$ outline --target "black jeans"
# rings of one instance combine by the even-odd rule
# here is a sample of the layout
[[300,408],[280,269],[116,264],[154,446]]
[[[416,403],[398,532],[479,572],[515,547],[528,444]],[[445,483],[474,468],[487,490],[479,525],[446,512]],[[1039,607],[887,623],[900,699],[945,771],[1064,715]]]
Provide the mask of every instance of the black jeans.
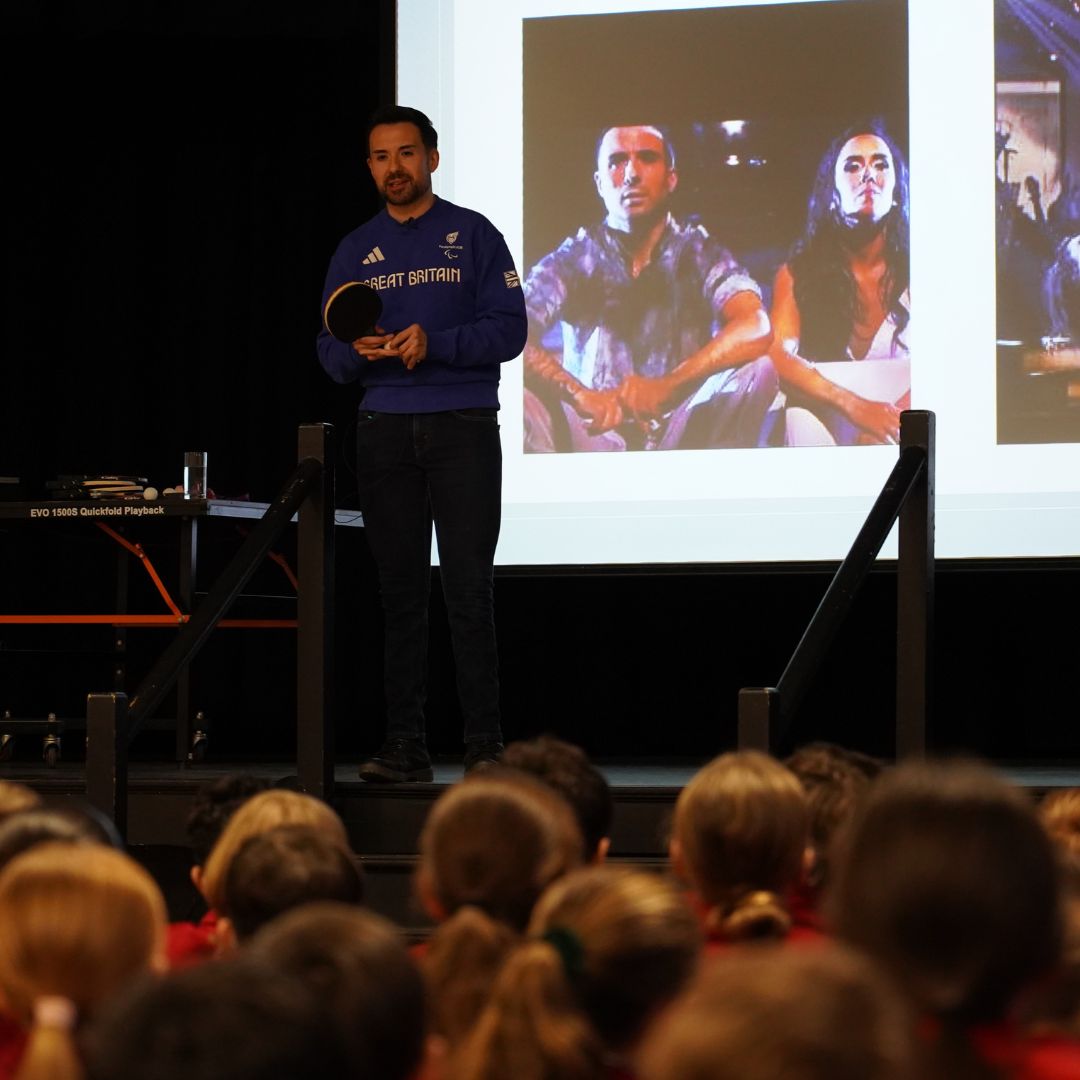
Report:
[[496,409],[478,408],[432,413],[396,414],[359,410],[357,430],[357,479],[366,536],[378,569],[385,628],[384,680],[387,709],[387,738],[423,738],[426,694],[432,524],[435,532],[454,657],[458,695],[464,719],[465,742],[501,741],[498,666],[493,607],[493,562],[501,521],[502,453]]

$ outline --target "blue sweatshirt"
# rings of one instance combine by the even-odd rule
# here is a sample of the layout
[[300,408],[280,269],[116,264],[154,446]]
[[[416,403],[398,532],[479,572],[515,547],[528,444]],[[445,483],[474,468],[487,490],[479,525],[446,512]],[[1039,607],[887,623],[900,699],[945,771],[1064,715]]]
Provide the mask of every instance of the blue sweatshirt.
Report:
[[363,281],[378,291],[384,307],[378,326],[387,333],[396,333],[417,322],[427,334],[427,356],[410,371],[396,356],[370,362],[322,329],[316,342],[320,362],[330,377],[341,384],[360,379],[365,387],[363,408],[394,413],[431,412],[474,407],[497,407],[500,365],[519,356],[527,338],[527,317],[518,275],[502,235],[483,215],[439,198],[426,213],[406,224],[398,222],[384,210],[342,239],[331,260],[323,291],[322,308],[333,291],[346,282]]

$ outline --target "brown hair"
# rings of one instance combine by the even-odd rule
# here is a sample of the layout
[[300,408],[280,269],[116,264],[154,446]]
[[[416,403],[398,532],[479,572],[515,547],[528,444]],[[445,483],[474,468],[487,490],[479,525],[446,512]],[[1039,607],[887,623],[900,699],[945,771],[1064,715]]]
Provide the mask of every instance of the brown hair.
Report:
[[852,759],[851,752],[832,744],[818,742],[801,747],[784,760],[784,765],[796,775],[806,793],[810,812],[811,838],[814,850],[814,861],[810,884],[819,888],[827,877],[834,841],[840,830],[850,824],[856,808],[872,780],[864,767]]
[[507,772],[472,774],[450,788],[435,801],[421,833],[418,887],[434,898],[448,917],[466,904],[474,906],[519,931],[525,928],[536,899],[547,885],[583,860],[582,837],[568,804],[549,787],[532,776]]
[[259,930],[247,945],[247,953],[306,989],[336,1026],[346,1045],[348,1059],[361,1075],[387,1080],[404,1080],[414,1074],[423,1056],[426,1022],[424,984],[397,925],[374,912],[333,901],[315,901],[282,914]]
[[83,1019],[163,957],[167,915],[162,893],[150,874],[129,855],[104,846],[43,843],[13,859],[0,874],[0,991],[11,1013],[30,1025],[30,1039],[18,1075],[24,1077],[78,1075],[77,1061],[69,1029],[39,1022],[34,1006],[44,998],[66,998]]
[[812,949],[790,949],[773,944],[747,951],[734,950],[713,958],[686,994],[678,1000],[656,1026],[642,1049],[639,1074],[642,1080],[859,1080],[915,1080],[912,1021],[899,994],[862,955],[833,943]]
[[226,872],[220,913],[230,920],[238,942],[246,941],[262,926],[287,911],[307,903],[324,900],[358,904],[363,900],[364,878],[360,864],[349,847],[322,829],[308,825],[286,825],[249,837],[235,853]]
[[516,1080],[546,1080],[602,1076],[605,1056],[626,1051],[640,1036],[647,1022],[684,987],[696,968],[702,944],[699,923],[676,885],[654,872],[601,865],[574,871],[552,885],[538,902],[529,927],[529,939],[512,952],[496,980],[490,1000],[460,1054],[458,1076],[464,1080],[495,1080],[512,1075]]
[[328,804],[308,794],[275,788],[251,796],[232,814],[213,847],[204,867],[202,890],[210,907],[218,911],[224,903],[225,881],[229,866],[237,852],[249,838],[283,825],[309,825],[320,829],[348,847],[348,836],[341,818]]
[[1072,787],[1049,792],[1043,796],[1037,807],[1037,815],[1044,828],[1066,861],[1076,867],[1080,872],[1080,787]]
[[809,836],[809,813],[806,795],[794,774],[777,760],[755,750],[721,754],[698,771],[680,793],[675,808],[673,836],[685,875],[709,908],[707,928],[730,940],[784,936],[791,925],[784,898],[798,880]]
[[1025,794],[991,768],[977,762],[904,762],[874,784],[853,829],[827,907],[836,932],[873,956],[892,973],[921,1009],[940,1017],[950,1029],[1001,1020],[1021,989],[1053,969],[1060,957],[1061,923],[1058,870],[1051,844]]
[[457,1047],[472,1028],[489,998],[496,978],[507,956],[520,939],[520,935],[506,923],[494,920],[474,906],[464,906],[435,929],[420,959],[420,967],[429,991],[432,1031],[444,1038],[451,1049]]
[[41,797],[32,788],[20,783],[0,779],[0,821],[4,820],[8,815],[40,806],[42,802]]

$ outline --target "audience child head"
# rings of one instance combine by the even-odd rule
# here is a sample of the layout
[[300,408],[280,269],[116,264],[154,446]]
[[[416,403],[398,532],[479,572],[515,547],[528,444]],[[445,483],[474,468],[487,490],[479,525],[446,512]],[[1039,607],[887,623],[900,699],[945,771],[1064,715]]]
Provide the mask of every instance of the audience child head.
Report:
[[142,974],[163,968],[166,910],[161,891],[149,873],[127,854],[101,844],[43,843],[13,858],[0,873],[0,999],[9,1013],[28,1027],[30,1035],[18,1077],[49,1077],[55,1080],[78,1073],[72,1033],[75,1027]]
[[897,981],[923,1016],[937,1020],[942,1034],[926,1076],[979,1074],[969,1033],[977,1027],[1004,1022],[1026,990],[1054,971],[1060,960],[1061,924],[1058,870],[1052,848],[1027,796],[988,766],[974,762],[904,762],[872,785],[848,838],[826,907],[833,931],[876,959]]
[[338,814],[325,802],[307,794],[285,789],[271,788],[247,798],[231,815],[206,861],[201,878],[201,890],[209,906],[219,912],[224,902],[225,879],[231,862],[243,844],[251,837],[284,825],[305,825],[315,827],[347,847],[349,843],[345,827]]
[[1057,854],[1062,876],[1062,907],[1064,931],[1063,955],[1059,974],[1026,1001],[1022,1019],[1032,1030],[1065,1033],[1080,1039],[1080,788],[1061,788],[1045,794],[1037,805],[1037,815]]
[[328,1010],[295,980],[240,952],[231,957],[168,974],[155,982],[134,986],[114,1002],[90,1027],[84,1040],[86,1073],[89,1080],[339,1080],[362,1073],[346,1066],[345,1051]]
[[41,806],[14,813],[0,823],[0,869],[18,855],[44,843],[65,843],[120,847],[115,837],[102,828],[98,820],[76,811]]
[[453,1049],[472,1026],[513,943],[524,930],[537,900],[547,886],[583,862],[582,836],[569,803],[550,786],[532,775],[499,765],[496,769],[470,775],[440,796],[430,812],[421,835],[416,890],[420,902],[437,926],[422,952],[421,965],[432,1008],[432,1031]]
[[573,871],[550,886],[537,904],[525,939],[509,955],[493,986],[490,999],[453,1061],[460,1080],[538,1080],[556,1077],[567,1080],[601,1077],[615,1061],[630,1061],[648,1024],[683,988],[696,970],[702,941],[699,923],[680,890],[661,874],[610,866],[593,866]]
[[225,875],[219,930],[239,943],[247,941],[258,929],[283,912],[313,901],[338,901],[348,904],[359,904],[363,898],[364,881],[361,867],[350,849],[336,837],[319,828],[308,825],[286,825],[248,837],[233,856]]
[[609,784],[604,776],[579,746],[550,735],[543,735],[532,739],[515,741],[508,744],[501,758],[502,765],[534,775],[550,785],[570,804],[582,832],[587,862],[601,862],[608,852],[613,814],[613,800]]
[[232,814],[248,799],[271,787],[268,781],[249,773],[233,772],[213,779],[200,786],[194,797],[186,824],[186,833],[193,863],[191,872],[192,882],[200,892],[203,869],[211,851]]
[[840,945],[831,944],[818,950],[793,950],[771,945],[752,950],[733,950],[715,958],[656,1024],[641,1054],[639,1080],[917,1080],[913,1059],[913,1025],[902,997],[865,957]]
[[1071,787],[1054,790],[1045,794],[1037,805],[1038,818],[1064,861],[1080,869],[1080,787]]
[[386,1080],[405,1080],[415,1074],[425,1054],[426,1008],[423,980],[396,925],[373,912],[335,902],[317,901],[283,913],[260,929],[245,947],[250,955],[305,989],[335,1024],[344,1042],[349,1062],[357,1064],[355,1075]]
[[806,883],[811,890],[820,890],[826,883],[834,840],[840,830],[850,823],[857,805],[877,773],[873,768],[873,760],[830,743],[818,742],[801,747],[784,760],[784,764],[799,780],[806,794],[810,811],[812,859],[806,873]]
[[42,801],[40,796],[29,786],[16,782],[4,780],[0,780],[0,824],[4,821],[9,815],[40,806]]
[[520,932],[526,926],[536,899],[553,880],[582,863],[583,841],[569,804],[544,782],[522,773],[500,769],[471,775],[446,790],[434,803],[422,830],[416,884],[418,895],[427,913],[441,923],[465,906],[473,906]]
[[728,942],[786,937],[792,925],[786,898],[799,881],[809,841],[810,818],[806,795],[797,777],[777,760],[756,751],[738,751],[719,755],[696,773],[680,793],[676,803],[670,849],[672,865],[677,875],[689,885],[705,909],[705,926],[710,939]]

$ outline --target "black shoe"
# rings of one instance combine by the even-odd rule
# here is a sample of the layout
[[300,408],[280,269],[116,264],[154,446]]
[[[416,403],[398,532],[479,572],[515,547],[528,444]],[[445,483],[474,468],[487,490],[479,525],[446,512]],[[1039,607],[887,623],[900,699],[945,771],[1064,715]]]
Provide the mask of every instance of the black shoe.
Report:
[[424,741],[420,739],[393,738],[386,740],[377,753],[359,766],[359,778],[369,782],[430,782],[434,779],[431,763]]
[[500,762],[504,749],[502,742],[482,742],[473,744],[467,744],[464,760],[464,773],[468,773],[486,771]]

